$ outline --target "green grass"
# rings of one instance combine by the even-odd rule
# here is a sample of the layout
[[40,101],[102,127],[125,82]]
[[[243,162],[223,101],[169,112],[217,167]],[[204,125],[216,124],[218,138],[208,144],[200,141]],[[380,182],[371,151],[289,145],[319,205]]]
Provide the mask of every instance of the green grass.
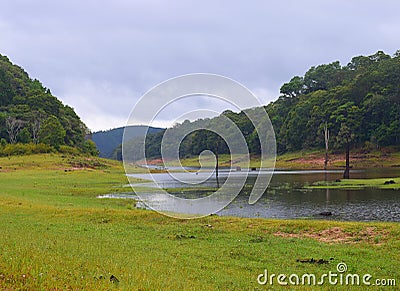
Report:
[[[0,289],[31,290],[215,290],[268,290],[271,286],[258,286],[256,277],[266,269],[271,273],[299,274],[310,273],[321,274],[336,270],[338,262],[346,262],[351,273],[370,273],[375,278],[395,278],[400,285],[400,225],[396,223],[359,223],[327,221],[246,219],[214,216],[192,220],[179,220],[163,216],[151,211],[135,209],[130,201],[114,199],[96,199],[96,195],[127,191],[122,186],[127,183],[121,165],[116,162],[100,159],[74,158],[51,154],[5,158],[0,158]],[[317,264],[301,263],[296,260],[308,258],[329,260],[328,264]],[[359,287],[337,286],[338,290],[359,290]],[[119,283],[110,282],[111,274],[118,278]],[[338,234],[344,240],[335,240],[331,233]],[[309,286],[293,288],[299,290],[309,290]],[[325,284],[323,288],[331,290],[332,286]],[[396,290],[387,286],[386,290]]]
[[386,178],[364,179],[344,179],[336,181],[320,181],[313,184],[314,185],[307,186],[307,188],[334,189],[363,189],[368,188],[387,189],[391,189],[393,190],[400,189],[400,177],[396,178]]

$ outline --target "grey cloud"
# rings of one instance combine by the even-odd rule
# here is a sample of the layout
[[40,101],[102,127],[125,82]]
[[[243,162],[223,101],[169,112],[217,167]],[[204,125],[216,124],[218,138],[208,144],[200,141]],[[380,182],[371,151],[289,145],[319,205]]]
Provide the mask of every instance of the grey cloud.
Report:
[[[35,78],[39,79],[56,95],[77,110],[89,127],[95,130],[120,125],[123,115],[128,116],[132,105],[145,92],[160,82],[178,75],[196,72],[207,72],[225,75],[242,83],[251,89],[273,96],[260,96],[264,101],[279,96],[279,86],[295,75],[302,75],[310,66],[339,60],[344,65],[354,56],[371,54],[379,50],[392,54],[399,48],[400,19],[397,15],[400,5],[398,1],[316,1],[125,1],[49,1],[42,0],[34,1],[11,0],[3,2],[0,12],[0,53],[8,55],[13,61],[22,66]],[[105,116],[104,122],[94,116]],[[88,103],[96,104],[89,108]]]

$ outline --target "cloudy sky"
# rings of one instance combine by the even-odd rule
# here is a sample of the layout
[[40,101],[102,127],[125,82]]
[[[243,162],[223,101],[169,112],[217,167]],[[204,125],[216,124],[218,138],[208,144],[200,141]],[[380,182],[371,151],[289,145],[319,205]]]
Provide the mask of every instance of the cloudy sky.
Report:
[[356,55],[370,55],[381,49],[391,55],[400,47],[400,2],[396,0],[371,1],[367,0],[251,1],[206,1],[102,0],[34,0],[2,0],[0,12],[0,53],[7,56],[15,63],[23,67],[32,77],[38,79],[66,104],[72,106],[92,131],[102,130],[124,125],[137,100],[147,91],[162,81],[179,75],[198,72],[220,74],[231,78],[250,88],[265,104],[277,98],[280,86],[295,75],[303,75],[311,66],[338,60],[345,66]]

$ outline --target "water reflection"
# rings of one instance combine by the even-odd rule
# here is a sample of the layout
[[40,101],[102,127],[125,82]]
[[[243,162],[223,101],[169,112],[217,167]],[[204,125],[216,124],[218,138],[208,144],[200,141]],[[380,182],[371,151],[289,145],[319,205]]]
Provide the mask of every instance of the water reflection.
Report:
[[[330,219],[334,220],[355,221],[400,221],[400,191],[376,189],[350,190],[336,189],[305,189],[304,186],[320,180],[330,181],[340,179],[343,171],[275,171],[270,184],[267,190],[259,201],[252,205],[248,205],[248,197],[256,178],[255,174],[249,173],[245,186],[233,202],[218,213],[220,215],[230,215],[244,217],[257,217],[290,219],[295,218]],[[218,186],[214,176],[196,187],[201,187],[203,191],[198,191],[192,186],[193,191],[181,191],[182,187],[188,187],[173,179],[167,173],[153,174],[159,187],[168,188],[173,195],[188,198],[193,198],[210,193]],[[363,178],[392,177],[400,176],[399,169],[377,169],[365,171],[351,171],[352,178]],[[221,170],[219,177],[219,183],[223,183],[229,172]],[[331,212],[332,216],[321,216],[320,212]],[[146,174],[134,176],[143,179],[149,178]],[[193,175],[193,179],[201,179],[203,174]],[[243,172],[230,172],[233,175],[241,175]],[[154,187],[154,182],[147,185]]]

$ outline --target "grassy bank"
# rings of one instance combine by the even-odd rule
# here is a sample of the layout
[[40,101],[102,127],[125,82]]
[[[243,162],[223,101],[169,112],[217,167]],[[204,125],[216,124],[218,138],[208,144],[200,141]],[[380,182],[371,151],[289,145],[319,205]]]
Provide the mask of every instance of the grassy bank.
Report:
[[[400,167],[400,152],[394,148],[388,148],[377,151],[367,151],[360,149],[352,150],[350,154],[350,163],[351,167],[358,169],[375,168]],[[280,155],[277,158],[276,168],[297,169],[324,169],[325,152],[321,150],[317,151],[302,151]],[[345,154],[340,152],[329,153],[328,169],[341,169],[345,167]]]
[[[348,266],[348,272],[361,274],[370,273],[374,278],[395,278],[400,283],[400,225],[396,223],[360,223],[300,220],[292,221],[238,218],[213,216],[194,220],[179,220],[165,217],[151,211],[135,209],[129,201],[110,199],[96,199],[96,195],[124,191],[127,182],[120,164],[108,160],[64,157],[57,155],[36,155],[0,159],[0,289],[57,290],[75,289],[100,290],[120,289],[125,290],[270,290],[271,285],[261,286],[257,283],[257,276],[266,269],[271,273],[299,274],[314,273],[319,276],[330,271],[336,272],[336,265],[344,261]],[[347,286],[335,286],[340,290],[352,290]],[[322,287],[330,291],[333,287],[326,283]],[[279,289],[275,280],[273,289]],[[296,289],[308,290],[308,286]],[[384,289],[395,290],[393,286]]]
[[[366,151],[362,149],[359,149],[351,151],[350,160],[351,166],[358,169],[392,167],[400,167],[400,152],[394,148],[388,148],[377,151]],[[325,152],[322,150],[309,150],[305,151],[299,151],[277,155],[276,160],[275,168],[288,169],[323,169],[324,167]],[[345,154],[341,152],[331,152],[329,155],[328,169],[341,169],[345,167]],[[244,167],[244,159],[239,156],[221,155],[219,157],[219,163],[222,167],[231,165],[236,166]],[[181,161],[184,166],[198,167],[200,165],[197,157],[189,157],[191,158],[186,158]],[[215,160],[211,157],[203,157],[202,162],[204,166],[211,167],[215,166]],[[250,160],[250,167],[260,167],[260,161],[258,156],[252,156]],[[158,165],[162,165],[162,159],[156,159],[149,162]],[[173,161],[168,161],[168,165],[176,166],[180,163]]]
[[400,189],[400,177],[396,178],[386,178],[364,179],[347,179],[332,181],[323,181],[317,182],[305,188],[334,189],[364,189],[368,188],[397,190]]

